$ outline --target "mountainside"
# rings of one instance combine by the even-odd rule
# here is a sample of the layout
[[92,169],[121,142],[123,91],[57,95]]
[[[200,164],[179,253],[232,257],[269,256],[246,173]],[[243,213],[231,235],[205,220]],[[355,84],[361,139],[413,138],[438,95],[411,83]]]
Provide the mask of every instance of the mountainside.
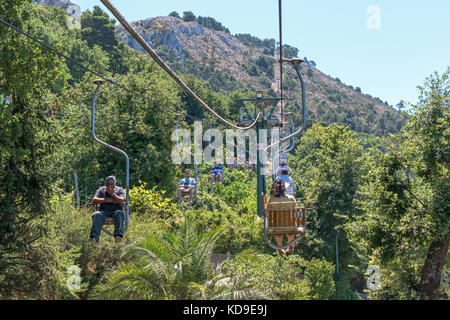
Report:
[[[133,23],[135,27],[144,39],[168,62],[175,66],[175,69],[183,71],[182,64],[186,64],[188,68],[192,68],[194,64],[198,67],[202,66],[216,69],[218,71],[226,71],[231,76],[240,81],[251,80],[252,77],[240,67],[247,61],[262,54],[259,50],[252,52],[249,47],[244,44],[236,38],[222,31],[208,29],[196,22],[185,22],[178,18],[169,16],[165,17],[150,18]],[[121,26],[117,27],[119,40],[126,42],[131,47],[143,51],[141,47],[131,35]],[[195,74],[206,80],[203,73]]]
[[[248,91],[262,90],[268,96],[279,96],[279,70],[276,43],[273,39],[261,40],[246,34],[232,35],[223,31],[209,29],[194,21],[187,22],[174,16],[150,18],[132,23],[141,35],[177,73],[192,74],[205,81],[212,90],[228,93],[233,90]],[[399,112],[380,99],[362,93],[360,88],[343,84],[340,80],[326,75],[316,68],[313,61],[302,65],[302,70],[307,86],[307,100],[310,120],[328,123],[337,123],[349,125],[353,130],[381,135],[398,131],[403,123],[403,119]],[[297,111],[301,102],[300,90],[294,70],[291,66],[285,64],[283,80],[283,94],[287,98],[286,111]],[[119,40],[124,41],[131,47],[142,51],[141,47],[121,26],[117,26],[117,33]],[[298,49],[284,45],[284,56],[289,58],[297,55]]]
[[[181,19],[176,12],[166,17],[154,17],[132,23],[139,33],[171,67],[177,74],[191,74],[204,81],[209,88],[215,91],[226,93],[236,90],[240,92],[263,91],[266,96],[280,97],[280,79],[278,49],[275,39],[259,39],[248,34],[239,34],[232,36],[227,29],[214,19],[209,17],[196,17],[189,11]],[[307,87],[308,120],[312,122],[321,121],[328,124],[337,123],[350,126],[352,130],[380,135],[397,132],[404,123],[404,117],[396,110],[378,98],[362,93],[360,88],[344,84],[337,78],[333,78],[318,70],[314,61],[306,59],[308,63],[302,64],[302,71]],[[295,122],[300,122],[299,107],[301,103],[301,94],[299,84],[293,68],[287,63],[284,68],[283,81],[283,95],[286,99],[285,110],[296,113]],[[118,38],[132,48],[142,51],[141,45],[119,24],[116,28]],[[72,3],[67,0],[35,0],[38,4],[61,7],[67,9]],[[283,55],[288,58],[299,56],[299,49],[283,44]]]

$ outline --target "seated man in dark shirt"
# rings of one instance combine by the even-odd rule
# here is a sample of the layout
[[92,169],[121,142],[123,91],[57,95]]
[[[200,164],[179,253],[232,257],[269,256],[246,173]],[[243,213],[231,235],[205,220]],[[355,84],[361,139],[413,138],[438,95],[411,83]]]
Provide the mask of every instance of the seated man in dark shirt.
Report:
[[103,186],[98,189],[92,201],[94,205],[100,204],[99,211],[95,211],[93,215],[93,223],[90,234],[90,243],[98,243],[102,227],[106,218],[111,217],[114,219],[114,235],[116,243],[122,242],[123,234],[123,224],[124,220],[123,207],[125,200],[123,188],[116,186],[116,179],[113,175],[106,178],[106,186]]

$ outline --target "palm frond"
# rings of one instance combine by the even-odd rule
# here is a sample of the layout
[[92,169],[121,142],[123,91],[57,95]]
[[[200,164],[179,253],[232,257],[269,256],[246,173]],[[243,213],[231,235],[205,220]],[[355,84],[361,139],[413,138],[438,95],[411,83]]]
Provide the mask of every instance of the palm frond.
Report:
[[162,238],[150,237],[139,243],[128,247],[124,257],[133,261],[124,263],[113,273],[108,276],[105,282],[97,285],[92,296],[103,299],[189,299],[195,297],[202,299],[213,297],[251,296],[250,291],[239,290],[229,284],[230,278],[223,275],[221,269],[222,263],[219,268],[214,268],[210,262],[212,254],[217,242],[225,231],[226,225],[203,234],[198,234],[191,222],[187,219],[178,233],[165,232]]
[[110,300],[145,299],[151,299],[162,295],[163,289],[158,285],[165,282],[160,280],[163,275],[153,272],[149,272],[137,267],[128,265],[122,265],[116,272],[109,276],[104,284],[97,285],[92,293],[91,298]]

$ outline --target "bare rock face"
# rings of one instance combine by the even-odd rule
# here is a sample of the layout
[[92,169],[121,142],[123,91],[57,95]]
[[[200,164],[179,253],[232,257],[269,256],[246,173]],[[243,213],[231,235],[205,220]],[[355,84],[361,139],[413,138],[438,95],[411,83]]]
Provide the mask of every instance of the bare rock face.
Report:
[[68,0],[33,0],[32,2],[37,4],[39,5],[55,7],[60,7],[64,9],[75,6],[79,8],[79,6],[75,4]]
[[81,27],[80,21],[81,13],[81,8],[77,5],[73,3],[68,0],[32,0],[32,2],[42,6],[57,7],[64,9],[69,17],[68,24],[68,28],[75,28],[80,29]]
[[[228,56],[241,60],[246,51],[248,55],[248,48],[235,38],[224,32],[211,30],[202,26],[196,22],[185,22],[178,18],[169,16],[167,17],[160,17],[150,18],[132,23],[139,34],[153,47],[157,47],[162,45],[176,52],[177,56],[175,60],[183,60],[187,53],[191,59],[202,61],[206,56],[224,59]],[[119,40],[123,41],[133,48],[143,50],[133,37],[120,25],[117,30]]]

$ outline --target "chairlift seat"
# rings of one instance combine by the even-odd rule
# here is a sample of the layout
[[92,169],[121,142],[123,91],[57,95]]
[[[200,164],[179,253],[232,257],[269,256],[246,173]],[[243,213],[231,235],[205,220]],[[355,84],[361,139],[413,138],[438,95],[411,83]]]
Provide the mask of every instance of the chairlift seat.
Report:
[[250,125],[254,123],[255,119],[244,119],[240,120],[237,124],[237,126],[238,126],[242,127]]
[[182,191],[182,195],[185,196],[190,194],[190,189],[189,191],[190,183],[191,182],[185,182],[184,185],[184,187]]
[[[190,196],[190,190],[187,190],[183,188],[181,193],[182,199],[184,199],[189,196]],[[196,201],[197,196],[196,194],[197,188],[197,184],[195,184],[194,188],[194,192],[192,201]]]
[[104,225],[114,225],[114,219],[110,217],[109,218],[105,218]]
[[283,123],[279,120],[281,119],[278,118],[274,119],[268,119],[264,122],[268,125],[275,127],[279,127],[283,125]]
[[[190,186],[189,184],[185,184],[184,187],[186,187],[182,189],[182,196],[186,196],[190,195],[190,189],[185,188],[188,186]],[[197,187],[196,183],[195,185],[194,192],[194,194]]]
[[[106,219],[105,217],[104,224],[102,225],[106,226],[113,225],[115,224],[114,218],[112,217],[107,217]],[[91,203],[90,204],[93,216],[94,212],[99,211],[99,206]],[[125,221],[124,222],[125,224]]]

